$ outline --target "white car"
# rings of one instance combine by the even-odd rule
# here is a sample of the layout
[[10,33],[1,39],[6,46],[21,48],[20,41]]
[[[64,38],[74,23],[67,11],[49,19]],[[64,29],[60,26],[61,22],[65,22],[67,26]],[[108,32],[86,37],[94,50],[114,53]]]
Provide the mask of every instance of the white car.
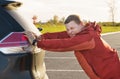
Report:
[[[10,47],[4,48],[0,48],[0,79],[48,79],[46,72],[46,69],[44,61],[44,57],[45,53],[44,50],[40,49],[37,51],[40,53],[36,53],[32,54],[28,52],[23,50],[22,47]],[[25,30],[31,31],[37,34],[37,35],[41,35],[40,34],[39,30],[35,27],[33,23],[31,22],[28,23],[25,18],[21,18],[22,15],[19,13],[19,8],[17,11],[16,8],[20,6],[21,6],[21,4],[20,2],[10,1],[0,0],[0,40],[1,40],[9,34],[9,33],[14,32],[20,32],[27,31]]]

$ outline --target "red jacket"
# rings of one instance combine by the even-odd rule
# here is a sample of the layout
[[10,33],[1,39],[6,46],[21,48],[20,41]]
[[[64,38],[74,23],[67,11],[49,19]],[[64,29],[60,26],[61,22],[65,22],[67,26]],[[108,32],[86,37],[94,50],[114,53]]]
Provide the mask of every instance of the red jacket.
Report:
[[[47,33],[42,35],[42,40],[38,41],[38,47],[39,47],[46,50],[55,51],[75,51],[75,55],[78,61],[81,65],[83,65],[83,69],[87,72],[87,71],[86,67],[85,69],[83,63],[81,64],[81,56],[83,56],[87,62],[92,69],[96,75],[100,77],[100,79],[120,79],[120,63],[116,50],[112,48],[102,39],[100,35],[101,29],[99,26],[100,25],[95,25],[95,23],[91,23],[87,24],[84,30],[79,33],[74,37],[70,38],[66,31],[62,32],[54,33]],[[88,74],[90,77],[89,73]]]

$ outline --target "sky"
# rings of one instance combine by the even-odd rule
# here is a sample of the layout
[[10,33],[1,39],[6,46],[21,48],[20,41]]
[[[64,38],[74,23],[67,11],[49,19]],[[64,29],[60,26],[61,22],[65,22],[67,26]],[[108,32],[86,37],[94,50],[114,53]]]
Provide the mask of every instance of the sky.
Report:
[[[65,18],[70,15],[72,14],[76,14],[80,16],[81,20],[94,21],[101,21],[99,22],[107,21],[111,21],[109,9],[108,4],[109,1],[110,3],[110,0],[15,0],[18,1],[23,2],[23,6],[21,8],[25,14],[26,16],[31,17],[35,15],[39,18],[37,19],[43,22],[47,21],[53,18],[54,15],[56,15],[60,18],[65,17]],[[120,22],[120,0],[115,0],[115,8],[116,6],[115,15],[115,20],[116,22]]]

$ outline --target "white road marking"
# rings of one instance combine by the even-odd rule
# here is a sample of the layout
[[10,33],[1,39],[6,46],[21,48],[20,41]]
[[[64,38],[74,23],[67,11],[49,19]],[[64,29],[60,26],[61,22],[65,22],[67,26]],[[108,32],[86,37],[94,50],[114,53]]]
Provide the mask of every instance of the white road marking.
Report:
[[56,69],[47,69],[47,71],[54,72],[54,71],[63,72],[84,72],[84,70],[62,70],[58,69],[60,70]]
[[120,33],[120,31],[116,32],[112,32],[100,34],[103,36],[113,34]]
[[76,59],[76,57],[45,57],[45,59]]

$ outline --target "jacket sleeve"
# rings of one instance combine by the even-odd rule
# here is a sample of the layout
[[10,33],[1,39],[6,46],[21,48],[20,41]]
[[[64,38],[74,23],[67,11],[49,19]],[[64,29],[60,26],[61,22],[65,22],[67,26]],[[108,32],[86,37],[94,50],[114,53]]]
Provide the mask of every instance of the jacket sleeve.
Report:
[[95,43],[93,38],[88,32],[87,34],[83,34],[79,35],[76,36],[71,38],[57,39],[43,39],[37,42],[37,46],[40,48],[47,50],[54,51],[68,51],[79,50],[92,49],[95,45]]

